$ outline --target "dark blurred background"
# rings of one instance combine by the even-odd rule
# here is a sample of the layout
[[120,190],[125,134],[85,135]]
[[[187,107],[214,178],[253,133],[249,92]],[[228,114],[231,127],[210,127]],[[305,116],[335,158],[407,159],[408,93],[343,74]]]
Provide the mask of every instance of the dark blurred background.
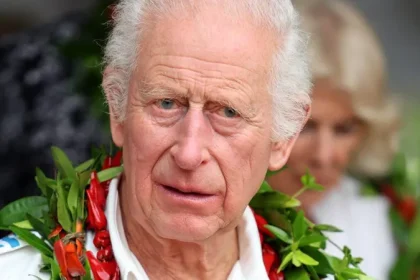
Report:
[[[111,2],[106,0],[0,0],[0,209],[7,203],[20,197],[37,192],[34,181],[34,170],[37,165],[51,175],[53,168],[49,149],[52,144],[62,147],[74,162],[79,162],[88,157],[91,146],[101,144],[108,145],[110,140],[106,125],[106,107],[100,96],[100,57],[107,27],[103,24],[109,17],[109,12],[106,8]],[[394,96],[400,99],[404,105],[405,118],[403,140],[405,152],[412,155],[414,150],[420,157],[420,142],[414,142],[413,133],[420,134],[420,114],[416,108],[420,100],[420,0],[353,0],[354,4],[362,10],[375,29],[383,44],[388,61],[389,77],[389,84]]]

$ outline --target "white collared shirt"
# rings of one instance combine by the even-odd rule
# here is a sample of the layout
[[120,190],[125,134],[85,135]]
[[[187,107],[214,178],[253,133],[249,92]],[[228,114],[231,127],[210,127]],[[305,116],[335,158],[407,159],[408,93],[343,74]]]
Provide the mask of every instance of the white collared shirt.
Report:
[[[363,258],[360,268],[368,275],[378,280],[382,280],[389,279],[388,274],[390,269],[396,258],[397,252],[392,233],[390,221],[388,217],[389,204],[386,198],[382,196],[366,197],[360,195],[360,182],[350,177],[344,177],[337,188],[331,191],[326,198],[316,205],[311,211],[316,223],[323,224],[331,224],[339,228],[344,231],[340,233],[326,233],[334,242],[341,247],[346,246],[350,248],[354,257],[359,257]],[[341,258],[343,254],[336,247],[327,242],[326,252],[330,254]]]
[[[269,280],[263,262],[258,229],[251,209],[247,207],[243,215],[242,220],[237,228],[239,245],[240,256],[227,279],[229,280]],[[105,213],[107,218],[110,235],[114,254],[120,269],[122,280],[147,280],[149,279],[142,266],[129,248],[127,242],[122,221],[118,195],[118,179],[113,179],[110,185]],[[42,262],[40,253],[12,235],[8,237],[17,241],[17,246],[6,246],[6,242],[0,240],[0,263],[1,279],[13,280],[30,279],[34,279],[31,275],[35,275],[43,279],[49,279],[49,275],[45,273],[40,273],[39,269]],[[93,233],[88,231],[86,242],[86,249],[93,251],[96,255],[96,249],[93,244]]]

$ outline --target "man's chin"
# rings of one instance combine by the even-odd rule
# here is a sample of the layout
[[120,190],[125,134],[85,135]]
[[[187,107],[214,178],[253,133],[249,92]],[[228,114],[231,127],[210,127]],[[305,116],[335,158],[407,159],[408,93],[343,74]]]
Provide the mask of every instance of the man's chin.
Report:
[[209,238],[215,234],[220,228],[220,222],[217,222],[215,218],[209,217],[198,217],[191,215],[174,214],[159,220],[152,221],[154,225],[153,227],[156,234],[160,237],[164,239],[175,240],[182,242],[200,242],[205,240]]

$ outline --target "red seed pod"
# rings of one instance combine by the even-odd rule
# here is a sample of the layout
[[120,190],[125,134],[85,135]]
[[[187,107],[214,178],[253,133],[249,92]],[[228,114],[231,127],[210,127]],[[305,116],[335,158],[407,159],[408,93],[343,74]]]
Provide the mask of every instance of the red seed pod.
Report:
[[285,279],[284,276],[283,272],[280,271],[278,274],[276,270],[272,270],[271,272],[270,270],[269,276],[269,280],[283,280]]
[[276,258],[277,258],[276,253],[271,246],[265,243],[262,246],[262,250],[263,260],[267,273],[269,273],[272,269],[274,262],[275,264]]
[[105,248],[98,251],[97,254],[97,259],[102,262],[108,262],[112,260],[113,260],[114,257],[113,252],[111,246],[109,246]]
[[103,248],[108,247],[111,243],[110,239],[110,235],[108,231],[106,230],[101,230],[103,231],[96,232],[93,242],[96,248],[102,249]]

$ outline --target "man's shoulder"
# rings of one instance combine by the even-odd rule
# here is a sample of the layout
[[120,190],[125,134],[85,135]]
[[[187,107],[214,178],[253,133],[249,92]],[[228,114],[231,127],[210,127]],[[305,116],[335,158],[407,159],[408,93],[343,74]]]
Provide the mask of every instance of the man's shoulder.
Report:
[[12,234],[0,239],[0,279],[37,279],[34,275],[42,279],[49,279],[47,274],[41,273],[39,272],[42,263],[41,254],[36,250],[21,240],[15,235]]

